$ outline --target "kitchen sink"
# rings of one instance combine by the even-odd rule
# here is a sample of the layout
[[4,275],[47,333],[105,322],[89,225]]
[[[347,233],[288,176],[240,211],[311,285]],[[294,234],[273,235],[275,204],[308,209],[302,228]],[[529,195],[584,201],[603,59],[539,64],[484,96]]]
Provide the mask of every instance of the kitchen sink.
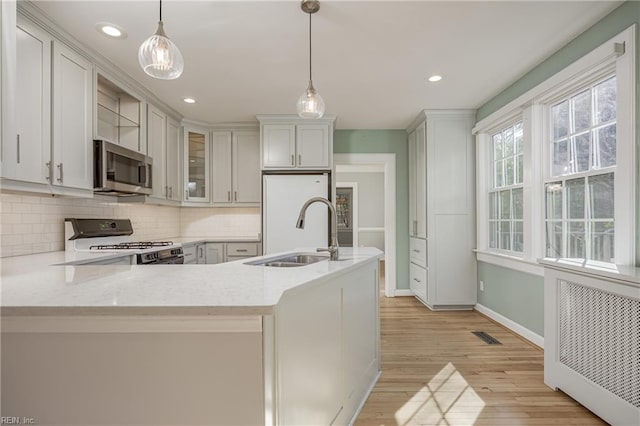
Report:
[[277,267],[298,267],[330,259],[328,255],[323,255],[312,253],[294,253],[276,257],[244,263],[248,265],[264,266]]

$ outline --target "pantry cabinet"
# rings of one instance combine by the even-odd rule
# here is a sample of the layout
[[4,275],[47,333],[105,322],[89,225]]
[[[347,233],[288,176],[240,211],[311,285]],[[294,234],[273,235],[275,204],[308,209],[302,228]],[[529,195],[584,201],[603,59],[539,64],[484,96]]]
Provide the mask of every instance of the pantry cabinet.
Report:
[[301,169],[320,170],[331,169],[333,153],[333,129],[335,116],[325,116],[321,119],[311,120],[300,119],[295,116],[265,115],[258,115],[261,125],[260,131],[262,158],[261,162],[263,170],[282,170]]
[[231,131],[212,131],[213,170],[212,198],[214,206],[240,206],[244,207],[253,206],[259,206],[261,193],[260,185],[261,181],[260,174],[260,148],[258,131],[246,130],[235,130]]
[[471,131],[475,116],[473,111],[463,110],[424,110],[408,130],[409,160],[409,188],[410,288],[418,299],[433,309],[471,309],[476,302],[476,264],[473,249],[475,245],[475,198],[474,149]]

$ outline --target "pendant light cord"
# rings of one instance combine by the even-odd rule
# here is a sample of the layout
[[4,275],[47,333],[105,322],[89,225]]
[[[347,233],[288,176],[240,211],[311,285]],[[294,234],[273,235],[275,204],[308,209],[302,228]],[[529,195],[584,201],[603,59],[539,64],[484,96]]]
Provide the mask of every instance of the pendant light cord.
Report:
[[309,80],[311,83],[312,79],[312,45],[311,41],[312,37],[311,29],[312,15],[313,14],[309,13]]
[[159,1],[160,7],[159,9],[160,13],[160,19],[158,20],[162,21],[162,0]]

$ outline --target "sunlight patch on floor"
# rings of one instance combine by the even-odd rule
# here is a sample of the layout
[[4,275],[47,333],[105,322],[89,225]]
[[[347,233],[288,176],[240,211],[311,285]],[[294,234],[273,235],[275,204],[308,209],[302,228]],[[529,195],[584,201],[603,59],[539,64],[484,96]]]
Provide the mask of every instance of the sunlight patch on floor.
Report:
[[400,426],[419,424],[440,425],[468,425],[473,424],[480,414],[485,406],[484,402],[450,362],[443,369],[438,372],[428,384],[410,398],[395,414],[396,423]]

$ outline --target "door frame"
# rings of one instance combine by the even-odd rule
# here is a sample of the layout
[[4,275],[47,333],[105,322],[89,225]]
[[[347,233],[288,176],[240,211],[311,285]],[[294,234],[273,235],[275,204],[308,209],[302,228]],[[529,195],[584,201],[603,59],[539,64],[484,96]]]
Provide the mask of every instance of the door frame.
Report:
[[334,167],[341,165],[359,165],[364,166],[371,165],[382,166],[382,171],[384,175],[384,220],[385,228],[384,232],[385,248],[385,297],[395,297],[397,276],[396,273],[397,268],[396,263],[397,258],[396,241],[396,153],[348,153],[346,154],[334,154]]
[[358,182],[336,182],[336,194],[338,188],[352,188],[352,235],[352,246],[357,248],[358,244],[358,236],[359,232],[358,217]]

